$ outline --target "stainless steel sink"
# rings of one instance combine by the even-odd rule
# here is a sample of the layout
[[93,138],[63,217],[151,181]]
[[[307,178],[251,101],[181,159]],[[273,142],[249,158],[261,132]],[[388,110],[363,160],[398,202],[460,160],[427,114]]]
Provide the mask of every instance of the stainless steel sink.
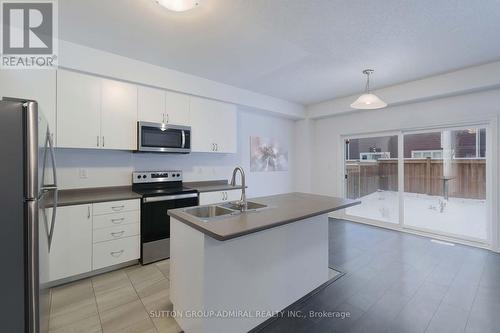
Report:
[[[247,210],[250,211],[254,211],[258,210],[269,207],[266,205],[254,202],[248,201],[247,204]],[[240,210],[240,207],[237,202],[229,202],[221,205],[223,207],[238,211]]]
[[234,212],[236,211],[221,206],[215,205],[209,205],[207,206],[202,206],[186,208],[184,212],[201,219],[209,219],[228,215],[236,213]]

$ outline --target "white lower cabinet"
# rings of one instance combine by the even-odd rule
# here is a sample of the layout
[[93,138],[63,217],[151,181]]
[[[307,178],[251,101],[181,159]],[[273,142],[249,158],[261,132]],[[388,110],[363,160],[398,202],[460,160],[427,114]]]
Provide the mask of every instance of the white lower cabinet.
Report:
[[96,215],[94,211],[93,222],[93,226],[94,230],[96,229],[113,227],[125,225],[130,224],[134,224],[139,225],[140,221],[140,214],[139,210],[135,211],[131,211],[120,213]]
[[132,236],[136,236],[140,235],[140,225],[137,223],[133,224],[128,224],[98,229],[94,229],[93,234],[93,244],[105,241],[110,241],[124,238]]
[[78,205],[58,207],[51,250],[49,256],[49,280],[53,281],[67,278],[140,258],[140,203],[138,199]]
[[241,198],[241,189],[237,189],[233,190],[221,191],[207,192],[203,192],[199,194],[199,205],[205,205],[214,204],[224,202],[240,200]]
[[93,269],[95,270],[118,264],[136,259],[138,259],[140,255],[140,236],[134,236],[121,239],[97,243],[93,245]]
[[81,205],[58,207],[57,211],[57,215],[49,258],[49,268],[50,266],[49,279],[52,281],[92,271],[92,204],[85,205]]

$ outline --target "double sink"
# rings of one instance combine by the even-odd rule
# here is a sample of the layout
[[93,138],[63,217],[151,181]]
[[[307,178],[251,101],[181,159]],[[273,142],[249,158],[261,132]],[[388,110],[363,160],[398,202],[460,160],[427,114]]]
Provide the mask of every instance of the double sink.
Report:
[[200,219],[206,222],[232,215],[237,215],[243,213],[252,212],[256,212],[263,209],[267,208],[269,206],[262,204],[258,203],[249,201],[247,204],[247,211],[241,211],[239,206],[237,202],[230,202],[222,204],[218,204],[203,206],[192,207],[184,209],[184,212],[192,216]]

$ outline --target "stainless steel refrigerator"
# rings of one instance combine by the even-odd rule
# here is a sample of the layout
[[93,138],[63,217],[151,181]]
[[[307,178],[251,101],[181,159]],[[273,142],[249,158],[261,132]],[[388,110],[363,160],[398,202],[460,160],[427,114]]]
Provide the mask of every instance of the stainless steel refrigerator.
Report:
[[2,292],[1,297],[0,322],[1,332],[27,332],[31,333],[48,332],[50,293],[48,286],[49,254],[55,221],[58,194],[54,147],[51,133],[47,122],[38,109],[38,104],[34,101],[9,98],[3,98],[0,102],[0,150],[1,154],[0,171],[1,180],[0,199],[1,215],[0,248],[2,270],[0,277]]

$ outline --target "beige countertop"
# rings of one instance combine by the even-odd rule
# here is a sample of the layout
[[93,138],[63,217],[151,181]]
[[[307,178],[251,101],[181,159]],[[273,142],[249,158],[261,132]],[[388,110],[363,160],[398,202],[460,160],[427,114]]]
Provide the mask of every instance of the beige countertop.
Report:
[[236,215],[225,216],[212,220],[205,221],[195,217],[185,212],[185,208],[181,208],[167,211],[169,215],[182,222],[217,240],[223,241],[294,222],[342,209],[359,204],[361,202],[353,200],[296,192],[285,194],[248,199],[250,201],[264,204],[269,207],[255,212],[250,211]]

